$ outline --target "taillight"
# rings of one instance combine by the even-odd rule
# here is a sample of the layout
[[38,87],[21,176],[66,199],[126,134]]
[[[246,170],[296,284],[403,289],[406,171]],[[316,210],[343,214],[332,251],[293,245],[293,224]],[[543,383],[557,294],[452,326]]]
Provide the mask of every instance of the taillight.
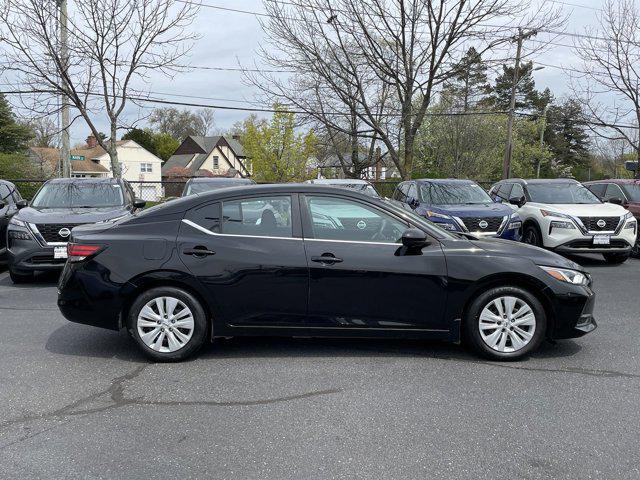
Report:
[[77,262],[82,261],[90,257],[95,255],[103,249],[103,246],[97,245],[90,245],[82,244],[68,243],[67,246],[68,261],[73,262]]

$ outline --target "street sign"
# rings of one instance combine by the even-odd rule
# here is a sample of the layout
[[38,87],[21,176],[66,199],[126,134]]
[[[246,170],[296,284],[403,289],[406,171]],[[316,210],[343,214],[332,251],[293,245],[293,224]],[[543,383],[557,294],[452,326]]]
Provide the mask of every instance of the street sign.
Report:
[[75,155],[71,154],[70,156],[70,160],[77,160],[81,161],[85,160],[85,156],[81,155]]

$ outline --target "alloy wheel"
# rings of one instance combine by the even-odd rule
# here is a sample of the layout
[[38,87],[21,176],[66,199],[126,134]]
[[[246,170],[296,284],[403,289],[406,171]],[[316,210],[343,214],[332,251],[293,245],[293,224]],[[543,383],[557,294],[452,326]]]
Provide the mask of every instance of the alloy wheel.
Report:
[[179,350],[189,343],[193,334],[195,324],[193,314],[186,304],[174,297],[162,296],[154,299],[145,304],[138,315],[137,322],[137,332],[143,343],[153,350],[162,353],[170,353]]
[[501,296],[490,301],[483,309],[479,317],[479,328],[480,334],[485,344],[495,351],[503,353],[515,352],[522,349],[531,341],[534,336],[536,325],[535,315],[530,305],[522,299],[512,296]]
[[534,228],[528,228],[523,239],[523,242],[530,245],[537,246],[538,246],[539,242],[538,241],[537,234]]

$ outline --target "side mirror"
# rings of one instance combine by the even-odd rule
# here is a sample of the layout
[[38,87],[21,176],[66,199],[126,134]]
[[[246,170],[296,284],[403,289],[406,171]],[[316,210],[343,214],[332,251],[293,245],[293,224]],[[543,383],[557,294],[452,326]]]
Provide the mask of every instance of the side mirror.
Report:
[[146,205],[146,201],[136,198],[133,202],[133,207],[137,209],[141,209],[145,207]]
[[521,207],[526,203],[526,201],[524,197],[513,197],[509,198],[509,203],[516,206]]
[[18,201],[17,200],[16,205],[17,209],[21,209],[24,208],[28,206],[28,202],[25,200],[23,199]]
[[621,198],[617,197],[613,197],[608,199],[608,202],[614,204],[620,205],[622,206],[624,202],[623,201]]
[[409,249],[415,250],[423,248],[429,244],[426,233],[418,229],[412,228],[406,230],[402,235],[402,244]]

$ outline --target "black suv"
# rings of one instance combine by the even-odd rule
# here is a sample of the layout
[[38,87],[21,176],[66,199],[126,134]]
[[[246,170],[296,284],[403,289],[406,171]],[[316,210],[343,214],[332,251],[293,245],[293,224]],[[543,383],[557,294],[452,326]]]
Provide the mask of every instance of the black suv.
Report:
[[11,218],[18,211],[18,205],[22,205],[23,200],[20,194],[14,184],[4,180],[0,180],[0,264],[5,264],[7,259],[6,242],[6,232],[8,224]]
[[48,181],[40,188],[29,205],[23,201],[18,204],[19,211],[10,219],[7,231],[8,266],[11,278],[14,283],[30,282],[35,271],[50,270],[62,270],[67,257],[67,242],[73,228],[77,226],[115,219],[128,215],[136,210],[145,206],[145,202],[135,198],[132,188],[126,181],[108,178],[93,178],[89,179],[56,179]]

